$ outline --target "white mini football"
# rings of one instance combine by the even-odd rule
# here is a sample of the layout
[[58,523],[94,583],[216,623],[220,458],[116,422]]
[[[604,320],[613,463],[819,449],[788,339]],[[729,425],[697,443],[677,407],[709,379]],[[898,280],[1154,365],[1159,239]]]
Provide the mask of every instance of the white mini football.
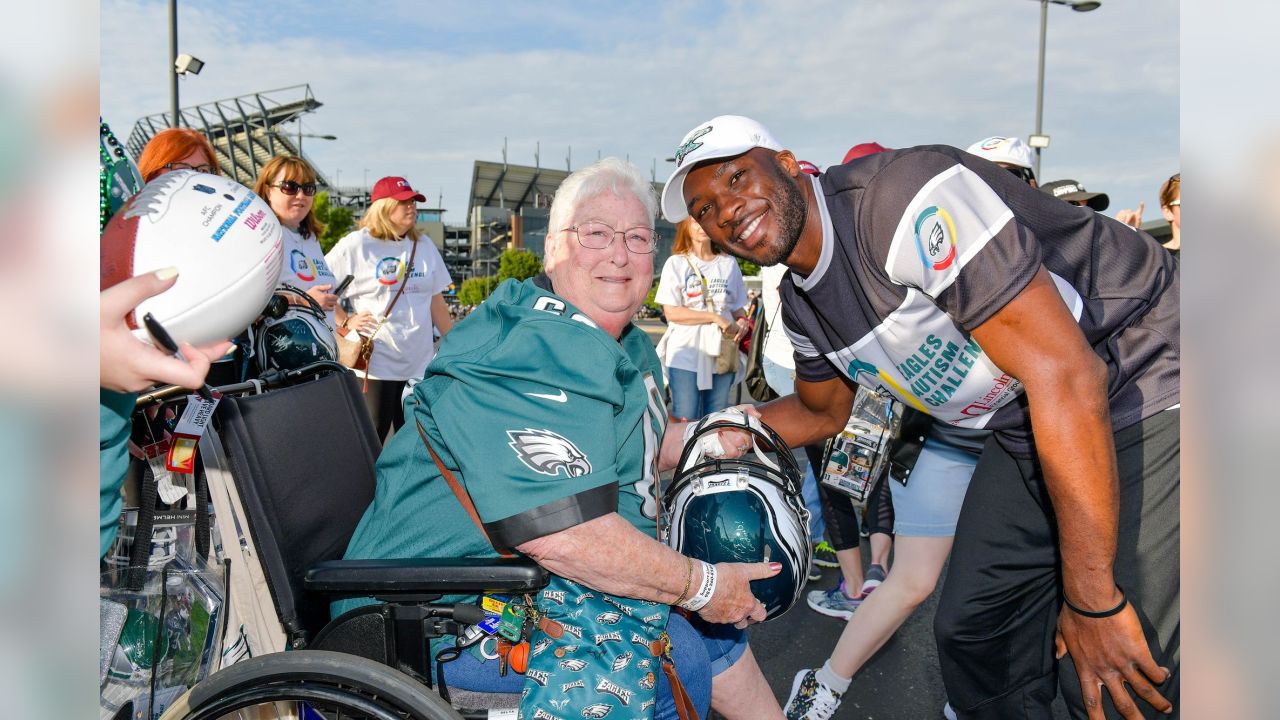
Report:
[[149,340],[141,319],[149,311],[176,341],[199,345],[231,338],[247,328],[263,311],[279,278],[282,261],[282,237],[279,222],[268,204],[246,187],[226,177],[183,170],[165,173],[148,184],[111,218],[101,238],[101,290],[136,275],[176,266],[180,277],[172,288],[143,302],[125,318],[141,339]]

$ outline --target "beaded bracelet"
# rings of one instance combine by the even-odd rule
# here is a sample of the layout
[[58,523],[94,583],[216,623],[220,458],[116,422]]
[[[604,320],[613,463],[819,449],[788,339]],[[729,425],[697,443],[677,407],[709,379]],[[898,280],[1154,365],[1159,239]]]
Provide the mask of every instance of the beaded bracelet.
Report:
[[1095,619],[1100,619],[1116,615],[1126,607],[1128,602],[1122,587],[1117,582],[1116,589],[1121,593],[1122,598],[1118,605],[1108,610],[1095,612],[1083,609],[1071,603],[1063,592],[1063,600],[1065,605],[1075,613],[1083,617]]

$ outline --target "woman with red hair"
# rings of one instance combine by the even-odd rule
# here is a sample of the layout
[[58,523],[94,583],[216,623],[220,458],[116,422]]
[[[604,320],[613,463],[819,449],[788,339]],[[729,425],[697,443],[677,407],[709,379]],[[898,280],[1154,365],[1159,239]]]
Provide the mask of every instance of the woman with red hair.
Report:
[[146,145],[137,162],[138,168],[145,183],[169,171],[188,169],[207,173],[220,174],[215,152],[211,144],[204,134],[189,128],[169,128],[157,133]]

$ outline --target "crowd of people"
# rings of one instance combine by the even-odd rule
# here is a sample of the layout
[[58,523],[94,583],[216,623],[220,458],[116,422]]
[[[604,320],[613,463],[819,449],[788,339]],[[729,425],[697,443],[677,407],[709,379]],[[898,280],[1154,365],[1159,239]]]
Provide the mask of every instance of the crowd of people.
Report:
[[[833,718],[856,674],[934,590],[949,558],[950,568],[934,625],[950,718],[1045,717],[1058,690],[1075,715],[1136,718],[1178,710],[1179,174],[1160,188],[1160,203],[1173,235],[1163,248],[1142,230],[1142,208],[1104,217],[1110,199],[1070,179],[1039,184],[1030,149],[1017,138],[993,135],[962,150],[940,145],[898,149],[860,143],[826,171],[797,158],[762,125],[742,116],[720,116],[693,128],[676,149],[677,166],[659,199],[641,171],[610,157],[570,174],[554,195],[542,276],[501,284],[485,302],[460,314],[441,294],[453,282],[433,242],[416,230],[418,194],[402,176],[379,179],[360,225],[325,254],[313,208],[317,175],[301,157],[277,157],[264,165],[254,188],[281,222],[285,257],[279,280],[318,307],[334,342],[361,346],[351,369],[362,378],[368,410],[385,445],[377,466],[378,490],[346,551],[349,558],[527,555],[552,573],[539,613],[570,631],[531,655],[526,675],[507,673],[505,659],[477,644],[442,669],[450,688],[521,693],[525,715],[589,706],[600,692],[546,681],[564,674],[566,653],[614,670],[618,692],[654,697],[654,717],[790,718]],[[801,573],[818,580],[822,566],[839,568],[836,586],[807,593],[809,609],[847,622],[832,655],[817,667],[799,668],[786,697],[775,696],[751,650],[746,629],[767,617],[750,584],[784,570],[778,559],[712,565],[663,544],[658,478],[675,467],[694,424],[730,406],[730,390],[746,372],[741,345],[753,322],[765,322],[763,371],[778,400],[736,410],[759,418],[797,451],[815,552]],[[121,319],[129,309],[175,282],[168,268],[102,291],[101,550],[105,556],[115,533],[133,394],[160,382],[195,387],[240,341],[186,349],[182,361],[135,339]],[[858,392],[879,394],[903,415],[879,480],[861,507],[823,482],[826,442],[845,427]],[[145,181],[176,169],[218,173],[216,154],[198,131],[161,131],[138,158]],[[657,347],[634,323],[655,276],[667,329]],[[655,274],[657,212],[678,226],[671,256]],[[672,656],[675,673],[630,673],[636,648],[654,648],[643,669]],[[758,311],[735,257],[763,267]],[[732,459],[751,449],[736,430],[719,433],[720,453]],[[623,630],[637,647],[581,640]],[[872,562],[864,569],[859,538],[868,536]],[[334,603],[335,615],[371,599]]]

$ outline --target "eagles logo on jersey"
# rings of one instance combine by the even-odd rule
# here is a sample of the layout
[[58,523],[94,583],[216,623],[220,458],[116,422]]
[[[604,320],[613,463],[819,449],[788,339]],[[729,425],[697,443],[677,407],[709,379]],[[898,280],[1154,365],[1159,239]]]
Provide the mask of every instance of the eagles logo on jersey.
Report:
[[523,430],[511,430],[506,432],[511,439],[509,445],[516,453],[521,462],[536,472],[556,477],[563,467],[566,477],[579,477],[592,473],[592,467],[586,456],[570,441],[562,436],[548,430],[538,430],[527,428]]

